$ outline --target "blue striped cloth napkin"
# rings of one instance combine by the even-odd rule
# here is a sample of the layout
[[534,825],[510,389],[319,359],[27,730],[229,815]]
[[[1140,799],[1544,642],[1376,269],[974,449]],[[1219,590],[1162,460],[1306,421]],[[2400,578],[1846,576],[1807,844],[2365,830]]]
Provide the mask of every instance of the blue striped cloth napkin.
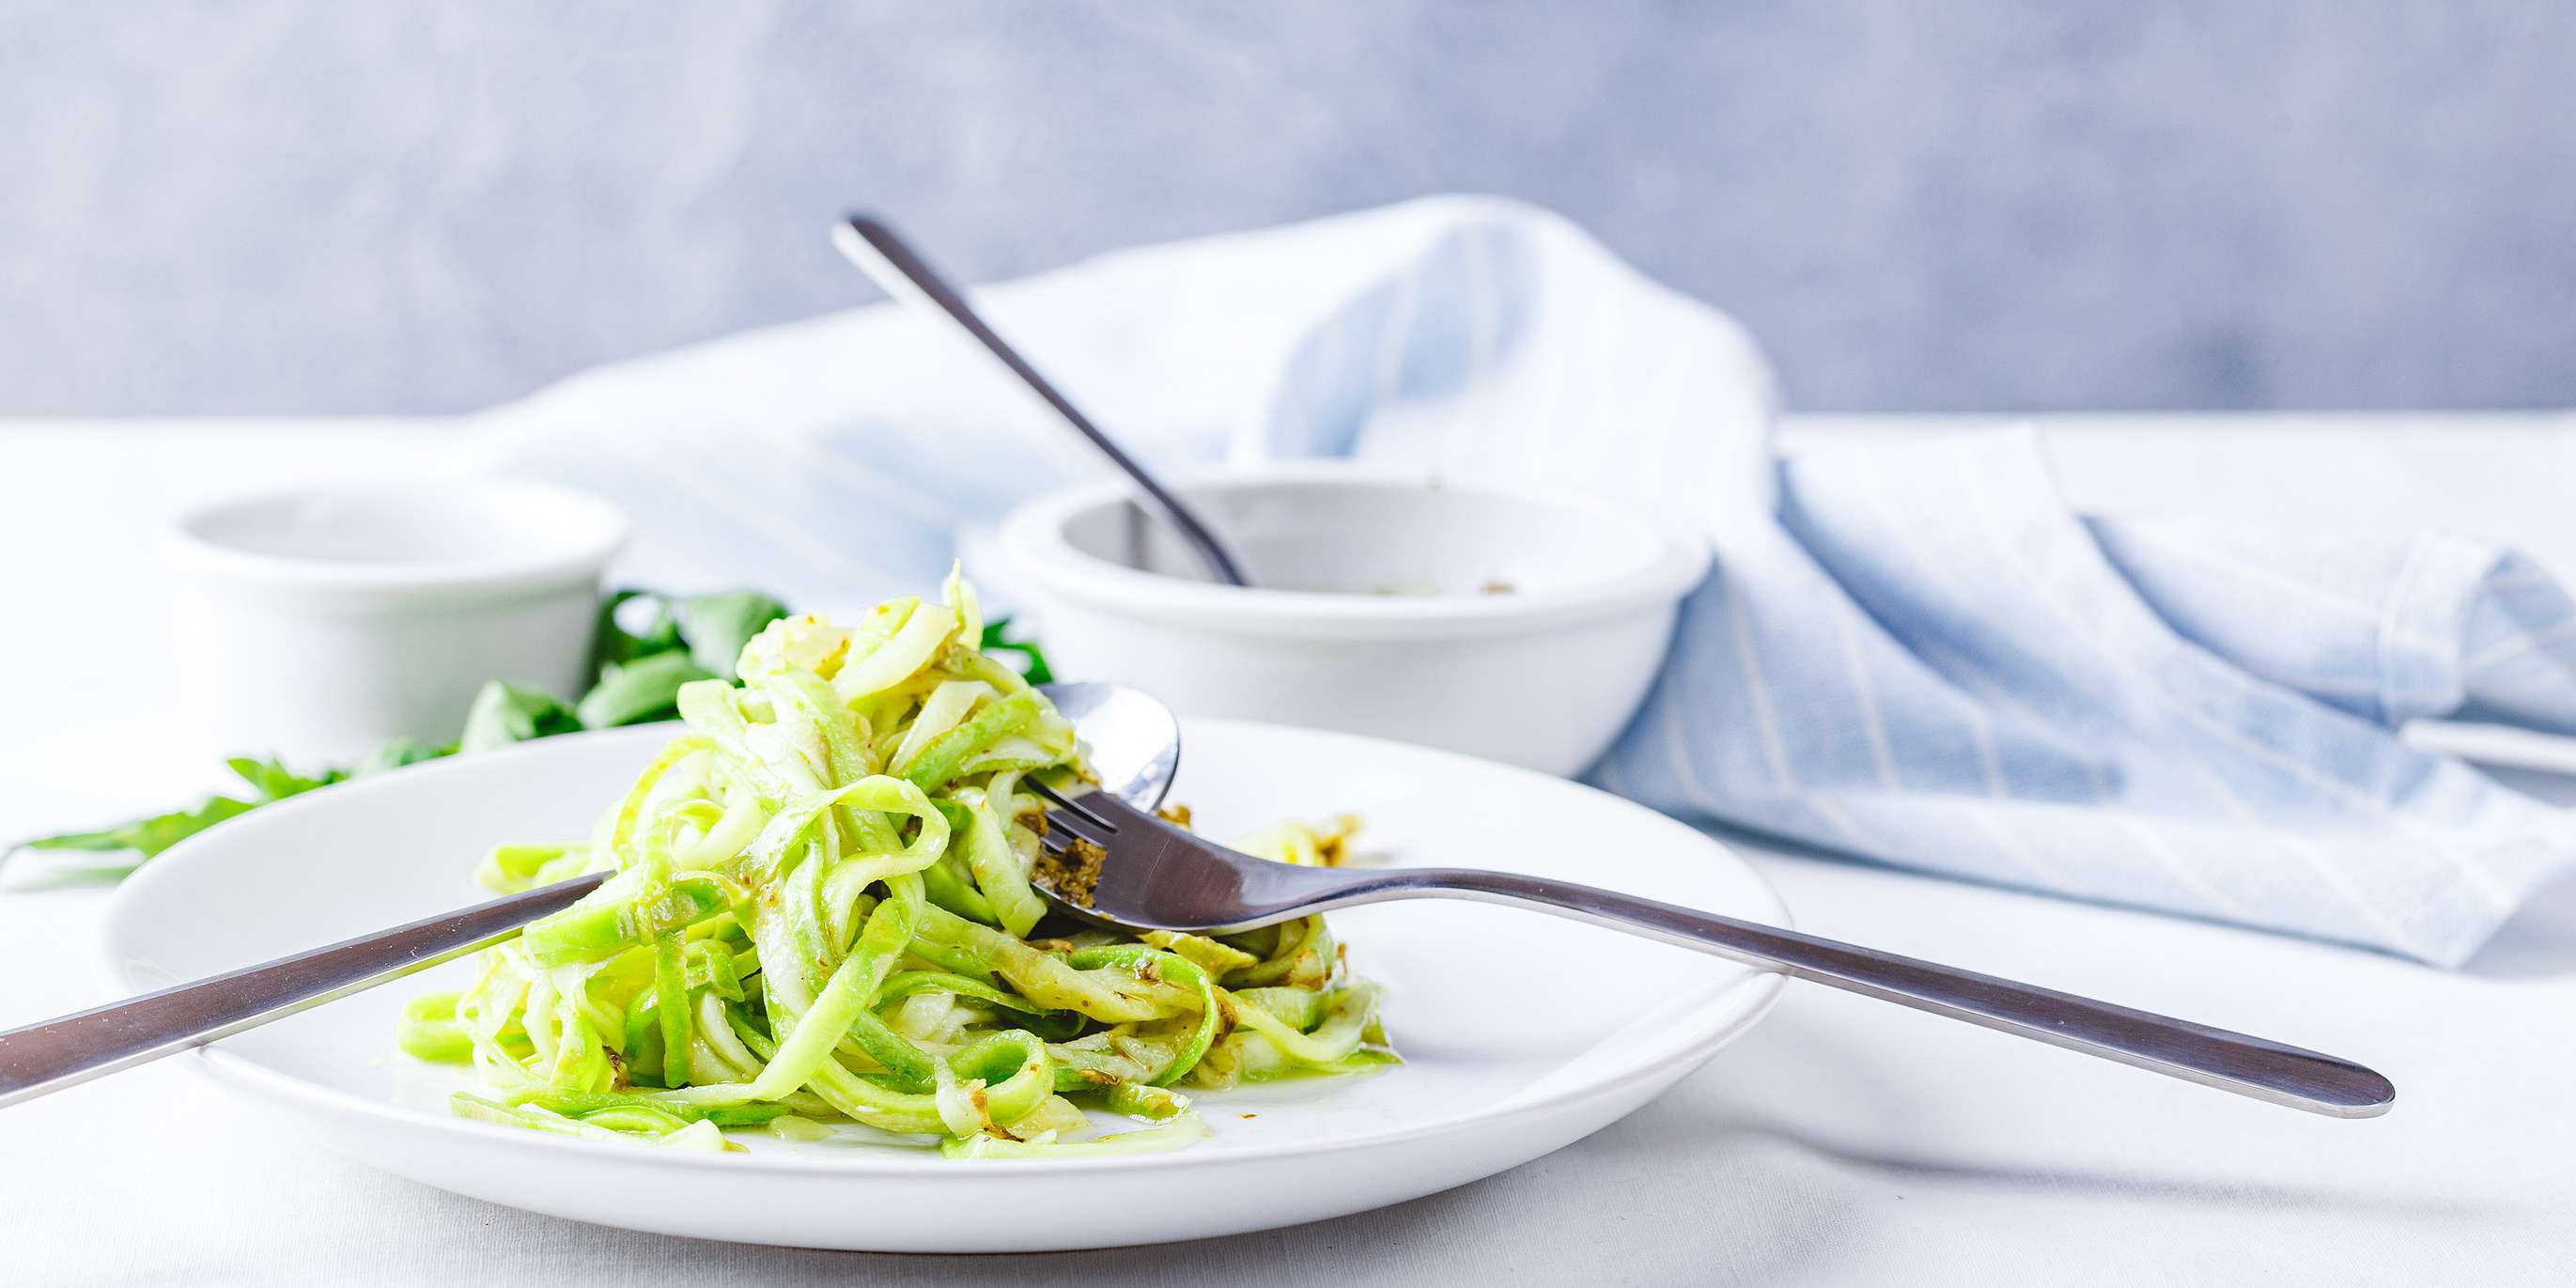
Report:
[[[2068,512],[2027,432],[1950,435],[1775,457],[1772,382],[1756,346],[1726,316],[1648,281],[1559,217],[1503,201],[1442,197],[1303,225],[1129,251],[977,293],[1001,329],[1137,453],[1165,469],[1273,457],[1354,456],[1458,478],[1533,479],[1658,507],[1703,525],[1718,546],[1717,572],[1688,602],[1664,674],[1593,780],[1659,809],[1908,867],[2380,948],[2448,966],[2468,958],[2532,890],[2576,860],[2571,818],[2395,736],[2405,719],[2449,714],[2562,731],[2576,726],[2576,606],[2544,572],[2496,545],[2435,533],[2357,542],[2205,524],[2093,520]],[[889,306],[873,306],[597,370],[480,418],[494,468],[569,482],[619,499],[643,534],[624,574],[661,585],[763,584],[801,604],[844,606],[936,581],[961,546],[982,578],[981,535],[1014,502],[1101,469],[979,353]]]

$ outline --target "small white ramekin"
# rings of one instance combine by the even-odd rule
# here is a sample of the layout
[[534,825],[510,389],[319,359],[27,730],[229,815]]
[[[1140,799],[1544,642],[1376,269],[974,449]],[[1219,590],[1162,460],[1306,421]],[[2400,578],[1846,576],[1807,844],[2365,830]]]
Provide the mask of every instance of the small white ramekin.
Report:
[[177,635],[174,641],[203,735],[235,750],[318,760],[350,758],[390,737],[436,744],[454,740],[473,695],[488,680],[501,679],[545,690],[569,701],[588,687],[590,650],[604,568],[626,539],[627,523],[615,506],[586,494],[533,482],[487,480],[306,490],[223,500],[183,515],[170,543],[177,584]]
[[1154,693],[1185,715],[1224,716],[1343,730],[1442,747],[1567,776],[1582,770],[1603,751],[1642,700],[1668,648],[1680,599],[1704,580],[1711,559],[1705,540],[1610,503],[1534,490],[1438,483],[1340,464],[1306,462],[1183,481],[1175,489],[1208,518],[1260,589],[1217,585],[1119,482],[1080,488],[1029,501],[1004,518],[998,543],[1012,583],[1033,601],[1035,630],[1062,676],[1124,682]]

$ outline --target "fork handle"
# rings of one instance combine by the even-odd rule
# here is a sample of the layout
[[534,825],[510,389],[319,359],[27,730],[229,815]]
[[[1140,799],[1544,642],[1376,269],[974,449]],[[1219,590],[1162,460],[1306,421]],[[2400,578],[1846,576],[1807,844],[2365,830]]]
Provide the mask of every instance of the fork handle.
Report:
[[10,1105],[210,1042],[458,957],[516,934],[522,925],[572,904],[606,879],[595,873],[317,949],[0,1033],[0,1106]]
[[1629,931],[1729,959],[2284,1106],[2341,1118],[2373,1117],[2386,1112],[2395,1098],[2393,1083],[2372,1069],[2318,1052],[2035,986],[1611,891],[1506,873],[1456,869],[1395,869],[1377,873],[1336,904],[1425,896],[1459,897],[1513,905]]

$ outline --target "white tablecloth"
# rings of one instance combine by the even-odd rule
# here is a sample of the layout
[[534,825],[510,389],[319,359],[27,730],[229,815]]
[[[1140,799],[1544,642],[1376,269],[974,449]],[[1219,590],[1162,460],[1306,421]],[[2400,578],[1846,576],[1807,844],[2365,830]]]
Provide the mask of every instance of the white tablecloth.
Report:
[[[2537,907],[2464,974],[2347,950],[1748,848],[1808,929],[2308,1044],[2376,1064],[2402,1089],[2393,1115],[2361,1124],[2306,1117],[1818,988],[1795,986],[1772,1017],[1665,1098],[1600,1135],[1504,1176],[1400,1207],[1319,1225],[1196,1244],[1030,1258],[886,1257],[700,1243],[589,1227],[451,1196],[316,1152],[247,1111],[179,1059],[0,1112],[0,1283],[61,1284],[983,1282],[1148,1285],[1211,1283],[2277,1284],[2564,1283],[2576,1251],[2576,889]],[[431,422],[0,423],[0,837],[162,805],[212,785],[213,745],[170,721],[154,532],[174,505],[236,487],[409,468],[439,458],[444,428]],[[2444,524],[2515,539],[2560,572],[2576,572],[2576,420],[2527,417],[2056,418],[2048,436],[2073,499],[2109,512],[2216,512],[2331,524]],[[107,1000],[93,945],[107,890],[0,891],[0,1027]],[[1920,429],[1919,420],[1838,418],[1794,423],[1790,442]]]

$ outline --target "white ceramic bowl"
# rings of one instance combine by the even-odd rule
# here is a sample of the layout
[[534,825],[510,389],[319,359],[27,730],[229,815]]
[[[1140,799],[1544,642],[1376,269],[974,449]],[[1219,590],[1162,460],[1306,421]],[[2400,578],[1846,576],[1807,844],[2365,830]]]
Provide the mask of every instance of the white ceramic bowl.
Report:
[[171,545],[178,583],[178,647],[190,673],[188,692],[206,734],[236,750],[314,759],[352,757],[385,738],[404,736],[435,744],[454,739],[473,695],[487,680],[504,679],[572,698],[585,689],[601,576],[628,529],[614,506],[586,494],[534,483],[492,480],[286,492],[217,502],[182,517]]
[[1033,607],[1037,632],[1065,677],[1122,681],[1151,691],[1183,713],[1323,727],[1442,747],[1568,776],[1598,757],[1641,701],[1666,652],[1680,599],[1706,577],[1710,554],[1703,539],[1603,501],[1488,485],[1446,485],[1329,463],[1298,463],[1175,484],[1243,563],[1257,590],[1212,583],[1185,546],[1114,483],[1053,494],[1016,508],[1001,525],[1000,551]]

